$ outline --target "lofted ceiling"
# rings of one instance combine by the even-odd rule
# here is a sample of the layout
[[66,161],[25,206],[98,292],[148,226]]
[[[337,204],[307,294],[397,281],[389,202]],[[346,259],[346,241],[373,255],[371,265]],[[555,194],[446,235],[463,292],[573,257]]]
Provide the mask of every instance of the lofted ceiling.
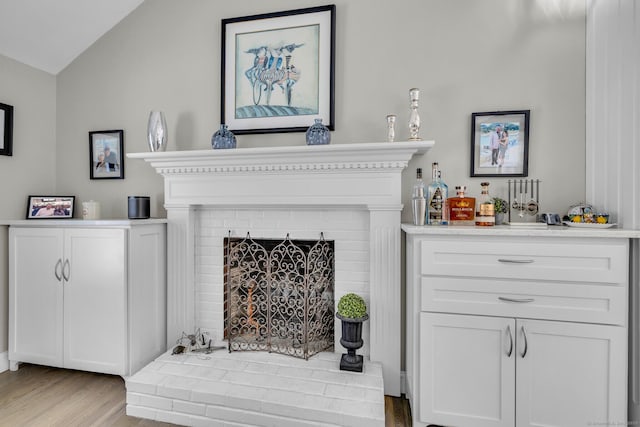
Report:
[[0,54],[54,75],[60,72],[80,54],[141,4],[145,0],[0,0]]

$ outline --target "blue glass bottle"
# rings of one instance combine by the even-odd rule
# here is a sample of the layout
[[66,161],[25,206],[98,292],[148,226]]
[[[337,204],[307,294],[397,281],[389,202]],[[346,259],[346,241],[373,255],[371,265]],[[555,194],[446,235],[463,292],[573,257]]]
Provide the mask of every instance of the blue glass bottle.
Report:
[[220,124],[220,130],[216,131],[212,137],[212,149],[227,149],[236,148],[236,138],[234,134],[230,131],[228,129],[226,124]]
[[331,139],[331,135],[328,128],[322,124],[322,119],[317,118],[312,126],[310,126],[306,132],[306,141],[307,145],[316,145],[329,144]]

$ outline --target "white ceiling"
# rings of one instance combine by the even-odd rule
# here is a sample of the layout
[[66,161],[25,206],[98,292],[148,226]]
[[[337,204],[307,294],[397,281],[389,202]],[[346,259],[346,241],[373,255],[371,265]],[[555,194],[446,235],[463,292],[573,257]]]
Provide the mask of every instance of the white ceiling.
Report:
[[56,75],[92,44],[141,4],[145,0],[0,0],[0,54],[49,73]]

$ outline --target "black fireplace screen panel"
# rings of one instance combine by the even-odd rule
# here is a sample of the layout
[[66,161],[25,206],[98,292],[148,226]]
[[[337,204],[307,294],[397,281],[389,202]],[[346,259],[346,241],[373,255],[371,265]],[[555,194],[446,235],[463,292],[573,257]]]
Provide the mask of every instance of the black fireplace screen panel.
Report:
[[248,234],[246,238],[226,238],[224,243],[225,249],[225,334],[229,342],[229,351],[269,351],[307,359],[314,354],[332,348],[334,340],[334,242],[322,239],[317,241],[299,240],[290,240],[288,235],[284,240],[252,239]]

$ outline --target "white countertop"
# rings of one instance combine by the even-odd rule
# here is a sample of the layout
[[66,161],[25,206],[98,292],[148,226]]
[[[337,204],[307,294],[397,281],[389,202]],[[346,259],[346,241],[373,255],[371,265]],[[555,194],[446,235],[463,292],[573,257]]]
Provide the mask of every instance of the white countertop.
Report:
[[94,220],[72,219],[50,219],[0,220],[0,225],[30,227],[72,227],[76,228],[87,227],[112,227],[116,228],[129,227],[137,225],[146,225],[167,223],[167,218],[136,219],[132,220],[128,219],[108,219]]
[[546,228],[535,228],[513,227],[506,225],[487,227],[465,226],[417,226],[410,224],[402,224],[402,230],[409,235],[450,235],[473,236],[508,236],[541,237],[567,237],[578,238],[582,237],[589,238],[640,238],[640,230],[619,228],[616,226],[609,228],[582,228],[563,226],[549,226]]

